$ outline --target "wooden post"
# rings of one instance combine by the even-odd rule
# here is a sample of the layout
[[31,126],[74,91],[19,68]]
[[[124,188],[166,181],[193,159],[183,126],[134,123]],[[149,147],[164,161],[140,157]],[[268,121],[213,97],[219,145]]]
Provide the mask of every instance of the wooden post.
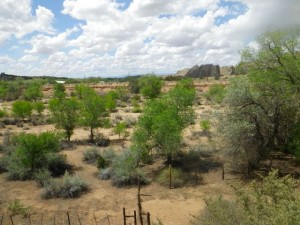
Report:
[[143,214],[141,201],[140,190],[141,186],[139,183],[138,190],[138,195],[137,193],[138,200],[138,210],[140,222],[141,225],[143,225],[143,217],[142,212]]
[[14,225],[13,219],[11,214],[10,216],[10,220],[12,224],[13,225]]
[[0,223],[0,225],[2,225],[2,220],[3,222],[4,215],[2,215]]
[[222,164],[222,180],[226,179],[225,178],[225,173],[224,164]]
[[195,181],[196,185],[198,185],[198,181],[197,170],[195,173]]
[[81,222],[79,214],[77,213],[78,220],[80,225],[82,225]]
[[54,225],[56,225],[56,221],[55,214],[54,215]]
[[[107,221],[108,219],[108,224],[110,225],[110,221],[107,213],[106,212]],[[81,223],[79,224],[81,225]]]
[[67,211],[68,224],[69,225],[71,225],[69,212]]
[[96,219],[95,212],[93,212],[94,219],[95,221],[95,225],[97,225],[97,220]]
[[31,225],[31,216],[30,211],[28,215],[29,224]]
[[44,214],[42,214],[41,223],[41,225],[43,224],[43,218]]
[[124,207],[123,209],[123,213],[124,225],[126,225],[126,212]]
[[171,190],[172,186],[172,167],[170,163],[169,165],[169,187]]
[[134,211],[134,224],[137,225],[136,211]]
[[148,211],[147,216],[147,224],[150,225],[151,225],[150,217],[150,213]]

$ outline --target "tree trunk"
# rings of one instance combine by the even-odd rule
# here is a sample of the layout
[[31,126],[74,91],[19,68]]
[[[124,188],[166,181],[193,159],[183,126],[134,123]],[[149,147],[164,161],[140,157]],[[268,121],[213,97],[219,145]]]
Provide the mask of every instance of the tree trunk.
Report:
[[93,129],[91,126],[90,131],[90,139],[91,143],[94,143],[94,138]]

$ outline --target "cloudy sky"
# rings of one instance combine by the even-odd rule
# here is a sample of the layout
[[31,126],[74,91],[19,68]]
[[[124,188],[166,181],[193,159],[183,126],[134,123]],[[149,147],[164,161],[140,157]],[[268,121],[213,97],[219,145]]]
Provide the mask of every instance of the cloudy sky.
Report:
[[222,65],[235,65],[239,60],[239,51],[248,45],[253,45],[254,38],[259,34],[267,30],[296,24],[300,24],[300,0],[238,0],[234,1],[222,0],[0,0],[0,72],[22,75],[47,75],[77,77],[98,76],[102,77],[151,73],[164,74],[173,73],[180,69],[202,64],[210,63]]

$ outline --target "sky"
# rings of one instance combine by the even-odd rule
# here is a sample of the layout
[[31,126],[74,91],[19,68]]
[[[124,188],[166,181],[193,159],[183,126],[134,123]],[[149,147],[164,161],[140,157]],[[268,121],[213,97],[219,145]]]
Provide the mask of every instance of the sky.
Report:
[[224,0],[16,0],[0,0],[0,72],[19,75],[40,76],[46,75],[50,76],[85,77],[93,76],[98,77],[111,77],[151,73],[160,74],[172,74],[181,69],[203,64],[235,65],[240,61],[239,51],[248,46],[255,46],[255,38],[264,31],[300,24],[300,0],[238,0],[234,1]]

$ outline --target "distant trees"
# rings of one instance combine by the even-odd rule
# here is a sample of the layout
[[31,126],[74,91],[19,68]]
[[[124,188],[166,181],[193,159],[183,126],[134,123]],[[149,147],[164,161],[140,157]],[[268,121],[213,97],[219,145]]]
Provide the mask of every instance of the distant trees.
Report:
[[105,104],[105,99],[97,94],[95,90],[86,86],[85,87],[81,87],[81,107],[80,111],[81,119],[81,124],[90,128],[90,141],[94,143],[94,129],[101,126],[101,122],[100,120],[102,116],[103,118],[106,111]]
[[31,102],[24,100],[16,100],[12,105],[12,110],[13,114],[17,117],[22,118],[22,120],[24,120],[26,116],[27,117],[31,116],[33,108],[33,104],[32,106]]
[[256,49],[247,49],[242,52],[242,61],[250,64],[248,76],[233,79],[230,83],[224,100],[228,107],[226,112],[222,117],[222,133],[230,145],[232,150],[245,156],[248,166],[248,171],[252,168],[257,166],[260,159],[267,157],[270,151],[286,151],[286,146],[291,140],[292,132],[297,125],[299,120],[299,108],[300,100],[299,96],[300,74],[300,55],[298,51],[300,47],[300,29],[285,29],[265,33],[258,37],[257,42],[259,47]]
[[79,120],[79,113],[80,105],[78,100],[74,98],[64,99],[54,99],[56,98],[49,100],[49,108],[52,114],[52,118],[54,122],[55,122],[57,127],[62,129],[65,131],[65,135],[68,141],[70,141],[70,139],[73,133],[75,128],[78,124]]
[[140,77],[138,81],[138,84],[140,88],[140,92],[144,97],[151,98],[155,98],[159,96],[161,92],[161,90],[163,83],[162,79],[154,75],[146,75],[141,77]]
[[[186,127],[193,118],[193,113],[192,104],[195,97],[195,89],[178,84],[174,89],[160,99],[149,100],[145,105],[144,112],[140,117],[133,135],[134,148],[137,152],[141,160],[146,161],[150,160],[149,154],[152,150],[156,150],[167,157],[168,161],[170,162],[174,154],[179,150],[181,141],[181,133],[184,127]],[[172,104],[176,102],[178,104]]]

